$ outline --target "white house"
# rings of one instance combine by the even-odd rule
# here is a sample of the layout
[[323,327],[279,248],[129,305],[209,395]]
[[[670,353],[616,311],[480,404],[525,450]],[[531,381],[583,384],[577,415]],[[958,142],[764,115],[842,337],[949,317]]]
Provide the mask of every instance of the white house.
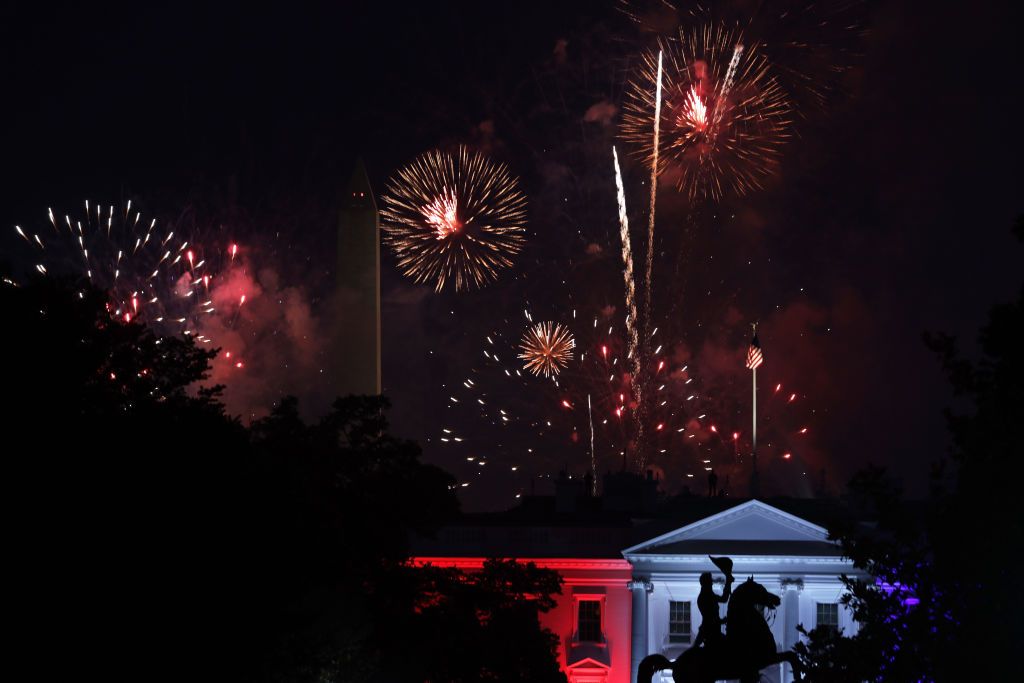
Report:
[[[858,573],[820,526],[761,501],[748,500],[656,535],[649,532],[650,524],[624,523],[585,526],[577,519],[566,524],[543,526],[507,520],[501,525],[464,526],[419,549],[415,562],[474,569],[488,557],[511,557],[560,571],[565,583],[558,607],[542,617],[542,623],[560,638],[560,664],[572,683],[634,683],[638,664],[647,654],[660,653],[673,660],[692,644],[701,620],[696,604],[699,575],[707,570],[722,578],[707,556],[730,556],[734,562],[734,574],[738,582],[750,576],[782,599],[771,625],[779,650],[791,648],[798,638],[797,624],[810,628],[828,624],[850,633],[857,627],[839,601],[843,588],[838,576]],[[770,681],[791,681],[791,672],[782,665],[763,672]],[[670,672],[663,672],[663,681],[671,681]]]
[[[707,556],[731,556],[738,581],[749,575],[782,599],[771,627],[779,650],[789,650],[797,641],[799,623],[809,629],[826,623],[850,632],[856,627],[846,610],[838,603],[843,587],[838,575],[856,573],[851,563],[842,557],[838,547],[827,539],[827,530],[758,500],[751,500],[623,550],[622,554],[632,567],[632,628],[631,663],[632,681],[640,660],[649,653],[661,653],[673,660],[690,646],[701,620],[695,604],[700,589],[698,581],[701,572],[716,571]],[[776,680],[789,680],[789,672],[764,672]]]

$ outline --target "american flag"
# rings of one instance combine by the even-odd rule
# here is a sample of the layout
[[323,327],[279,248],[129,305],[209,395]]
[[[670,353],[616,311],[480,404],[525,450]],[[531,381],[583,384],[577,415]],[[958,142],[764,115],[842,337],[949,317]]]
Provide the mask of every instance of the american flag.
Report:
[[746,359],[746,367],[753,370],[762,365],[764,358],[756,332],[751,340]]

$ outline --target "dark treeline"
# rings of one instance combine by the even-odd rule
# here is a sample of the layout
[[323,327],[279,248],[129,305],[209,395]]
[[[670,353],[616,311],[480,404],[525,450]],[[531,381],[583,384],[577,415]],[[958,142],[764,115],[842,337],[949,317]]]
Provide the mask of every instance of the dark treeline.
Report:
[[68,283],[42,279],[23,287],[0,285],[0,310],[4,310],[3,357],[6,361],[4,440],[7,517],[11,541],[6,550],[15,638],[11,650],[35,677],[244,681],[565,681],[555,662],[553,636],[539,627],[537,613],[551,608],[561,583],[556,573],[510,562],[491,562],[478,574],[407,565],[409,534],[430,533],[458,511],[450,475],[421,461],[418,445],[388,435],[385,399],[342,397],[319,423],[303,423],[295,399],[283,398],[269,416],[247,427],[224,414],[216,387],[201,388],[213,353],[179,338],[158,338],[143,326],[111,321],[102,294]]
[[[868,581],[844,580],[849,591],[842,601],[851,608],[861,627],[852,639],[826,629],[815,629],[797,649],[809,671],[810,682],[1011,680],[1020,676],[1020,644],[1024,638],[1024,592],[1018,584],[1019,559],[1024,551],[1024,513],[1020,504],[1024,486],[1024,450],[1021,433],[1024,423],[1024,287],[1016,301],[995,306],[979,336],[980,358],[970,361],[960,353],[956,339],[944,334],[925,334],[925,344],[937,354],[961,403],[946,413],[953,446],[950,454],[935,454],[929,495],[924,501],[908,501],[882,467],[869,468],[854,476],[848,487],[848,498],[870,523],[844,523],[829,530],[855,564],[875,577]],[[1024,241],[1024,218],[1018,220],[1013,232]]]

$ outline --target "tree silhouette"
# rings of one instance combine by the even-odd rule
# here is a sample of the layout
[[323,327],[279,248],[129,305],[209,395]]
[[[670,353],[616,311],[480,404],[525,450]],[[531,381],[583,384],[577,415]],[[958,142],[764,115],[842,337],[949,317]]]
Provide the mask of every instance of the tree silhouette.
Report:
[[[558,577],[534,568],[495,565],[471,577],[409,566],[409,534],[429,534],[458,510],[451,476],[421,461],[417,444],[388,434],[385,398],[341,397],[320,422],[304,424],[294,398],[286,398],[248,429],[224,413],[216,387],[203,387],[215,351],[200,350],[188,339],[156,336],[144,326],[110,319],[102,293],[46,278],[21,288],[0,283],[0,306],[7,326],[0,338],[7,369],[4,386],[10,406],[4,414],[8,519],[16,520],[9,546],[14,590],[10,603],[18,628],[12,647],[37,671],[45,665],[47,676],[233,681],[445,681],[450,673],[495,671],[492,680],[550,680],[558,672],[551,638],[537,624],[537,610],[549,608]],[[466,609],[490,609],[492,620],[466,621]],[[436,608],[422,609],[426,584],[440,597]],[[467,655],[469,641],[487,649]],[[477,664],[447,669],[460,658]],[[526,645],[508,649],[512,637]]]
[[[1016,302],[995,306],[980,336],[981,359],[970,361],[959,354],[954,338],[944,335],[926,335],[926,344],[939,355],[956,394],[966,408],[946,413],[954,447],[950,466],[940,461],[933,470],[931,495],[925,504],[909,504],[878,469],[865,470],[851,481],[851,493],[878,524],[872,528],[849,524],[831,530],[855,565],[872,573],[875,581],[844,580],[850,593],[843,601],[852,608],[861,628],[853,639],[840,639],[825,630],[811,631],[807,642],[797,646],[814,681],[998,680],[1021,667],[1016,649],[1021,637],[1020,616],[1024,611],[1024,593],[1016,585],[1016,560],[1024,549],[1024,519],[1019,506],[1022,477],[1021,427],[1024,423],[1024,357],[1019,348],[1024,335],[1024,288]],[[1016,236],[1024,240],[1024,219],[1015,225]]]
[[[226,417],[216,399],[217,389],[194,390],[195,384],[204,380],[212,353],[198,349],[189,340],[158,338],[140,324],[113,322],[100,292],[44,278],[23,287],[0,286],[0,305],[10,326],[1,336],[3,357],[9,360],[5,386],[10,399],[5,432],[8,448],[18,455],[6,459],[10,509],[21,521],[12,539],[18,561],[13,569],[22,587],[14,608],[24,617],[22,633],[53,633],[60,646],[44,658],[71,665],[70,674],[95,667],[112,675],[145,669],[161,661],[160,671],[172,671],[183,656],[168,657],[169,650],[197,658],[221,617],[231,601],[215,592],[226,566],[218,562],[230,546],[238,520],[229,485],[248,441],[240,424]],[[29,654],[38,641],[32,640],[22,651]]]
[[488,562],[481,573],[409,566],[409,533],[429,534],[455,513],[454,480],[439,469],[420,463],[417,445],[388,435],[385,418],[386,399],[354,396],[337,399],[331,412],[315,425],[303,425],[295,398],[284,399],[267,418],[252,425],[254,450],[276,502],[269,506],[267,524],[283,562],[275,571],[280,592],[273,600],[274,610],[266,631],[274,635],[261,671],[282,673],[285,680],[495,681],[564,680],[556,662],[554,636],[540,628],[536,614],[554,607],[553,593],[561,591],[558,573],[509,562]]
[[553,596],[561,593],[561,578],[555,571],[538,568],[532,563],[493,559],[485,562],[481,571],[468,573],[453,569],[425,568],[416,577],[419,590],[415,613],[409,621],[409,633],[415,634],[408,643],[410,652],[421,664],[424,680],[472,683],[484,680],[553,683],[566,683],[553,654],[557,645],[557,636],[539,627],[538,614],[552,609],[557,604]]

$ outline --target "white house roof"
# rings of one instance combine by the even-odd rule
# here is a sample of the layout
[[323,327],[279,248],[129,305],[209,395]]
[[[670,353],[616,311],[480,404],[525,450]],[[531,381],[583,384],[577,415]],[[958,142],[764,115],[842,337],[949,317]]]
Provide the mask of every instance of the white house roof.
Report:
[[842,555],[838,545],[828,539],[827,530],[806,520],[757,500],[751,500],[625,549],[622,553],[624,557],[652,555],[695,555],[718,554],[753,555],[837,556]]

